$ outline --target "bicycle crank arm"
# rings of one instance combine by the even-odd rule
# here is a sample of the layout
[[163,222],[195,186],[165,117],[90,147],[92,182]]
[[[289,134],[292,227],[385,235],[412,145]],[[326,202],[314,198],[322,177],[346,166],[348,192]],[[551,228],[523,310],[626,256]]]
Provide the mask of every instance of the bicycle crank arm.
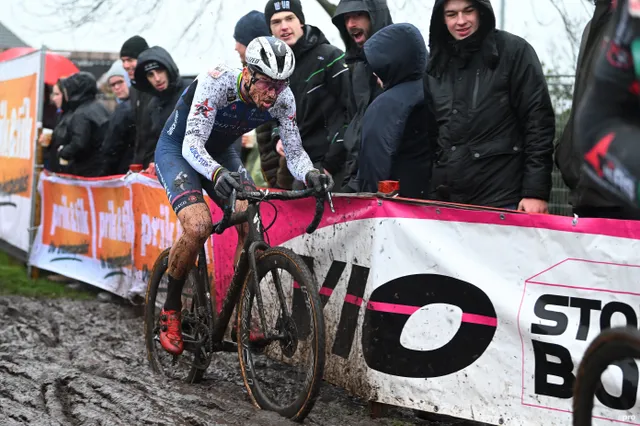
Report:
[[231,341],[227,340],[224,340],[213,345],[213,352],[237,352],[238,350],[238,346],[236,342]]

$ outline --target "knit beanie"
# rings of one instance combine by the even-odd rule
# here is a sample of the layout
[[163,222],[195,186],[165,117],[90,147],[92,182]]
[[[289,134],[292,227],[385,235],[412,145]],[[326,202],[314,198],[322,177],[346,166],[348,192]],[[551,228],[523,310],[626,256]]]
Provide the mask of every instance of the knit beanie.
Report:
[[123,77],[127,85],[130,86],[130,80],[128,74],[123,67],[122,61],[117,59],[112,65],[105,75],[107,83],[111,77],[118,76]]
[[270,27],[270,22],[273,15],[277,13],[285,11],[289,11],[295,14],[303,25],[305,24],[305,20],[301,5],[300,0],[269,0],[265,7],[265,16],[267,25]]
[[137,35],[128,39],[122,46],[120,53],[120,57],[129,57],[135,59],[145,50],[149,48],[149,47],[145,39]]
[[265,17],[263,13],[255,10],[253,10],[238,20],[234,30],[234,39],[239,43],[247,47],[251,41],[256,38],[262,36],[270,36],[271,34],[268,25],[265,24]]

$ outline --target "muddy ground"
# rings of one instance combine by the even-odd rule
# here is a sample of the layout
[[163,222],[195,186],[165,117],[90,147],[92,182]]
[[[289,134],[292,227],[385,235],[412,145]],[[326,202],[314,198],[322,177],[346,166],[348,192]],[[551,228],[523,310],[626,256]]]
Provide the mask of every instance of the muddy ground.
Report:
[[[140,310],[123,304],[92,301],[42,300],[19,297],[1,297],[0,305],[0,425],[141,425],[145,424],[184,425],[294,425],[276,414],[255,409],[248,401],[239,371],[236,354],[230,353],[216,354],[202,383],[190,385],[168,380],[153,374],[147,364],[142,334],[143,322]],[[418,424],[439,426],[467,424],[463,422],[418,420],[410,410],[393,409],[386,418],[373,420],[367,416],[367,404],[324,382],[318,402],[303,424],[322,425],[387,425]]]

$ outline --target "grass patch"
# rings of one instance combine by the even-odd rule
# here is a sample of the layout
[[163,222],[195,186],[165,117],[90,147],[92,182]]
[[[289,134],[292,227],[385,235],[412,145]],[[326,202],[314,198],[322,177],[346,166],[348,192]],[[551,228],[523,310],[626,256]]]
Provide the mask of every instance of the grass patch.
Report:
[[95,295],[88,292],[68,289],[65,284],[50,281],[46,279],[31,280],[27,275],[25,267],[19,262],[10,257],[5,253],[0,252],[0,295],[17,295],[30,297],[53,298],[67,298],[79,300],[95,299]]

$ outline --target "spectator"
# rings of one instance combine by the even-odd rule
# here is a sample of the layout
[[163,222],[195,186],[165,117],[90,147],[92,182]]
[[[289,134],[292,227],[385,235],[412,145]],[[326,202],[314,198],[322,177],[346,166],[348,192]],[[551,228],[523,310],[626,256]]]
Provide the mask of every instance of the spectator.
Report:
[[571,113],[556,147],[555,160],[564,181],[570,190],[570,202],[573,207],[573,213],[582,217],[590,217],[628,219],[638,219],[638,215],[632,212],[608,191],[604,190],[592,181],[583,177],[581,170],[582,158],[575,147],[580,144],[574,140],[574,121],[578,106],[587,88],[587,82],[591,81],[591,77],[602,39],[612,15],[612,0],[595,0],[595,10],[592,18],[585,28],[582,37],[578,58]]
[[364,53],[366,61],[379,79],[384,91],[371,104],[367,109],[362,120],[362,137],[363,141],[359,158],[358,182],[360,192],[377,192],[378,182],[384,180],[396,180],[400,182],[400,196],[412,198],[427,198],[431,168],[431,148],[428,144],[428,132],[434,130],[427,127],[429,110],[424,95],[424,77],[426,69],[428,53],[425,42],[419,30],[411,24],[393,24],[382,29],[368,39],[364,46]]
[[[58,154],[60,148],[68,133],[68,126],[72,113],[65,114],[62,108],[64,98],[59,81],[51,87],[50,99],[51,103],[54,107],[56,112],[55,122],[53,128],[50,140],[46,146],[46,139],[42,134],[39,139],[39,143],[43,146],[43,159],[44,167],[48,170],[55,173],[61,173],[66,170],[60,164]],[[44,127],[51,128],[46,126]]]
[[134,114],[129,97],[130,89],[127,84],[128,76],[120,60],[114,63],[107,73],[106,78],[107,84],[113,92],[118,103],[109,121],[109,125],[106,134],[102,147],[103,167],[101,174],[102,176],[110,175],[125,174],[128,170],[133,158],[133,152],[135,141],[135,127]]
[[64,97],[62,108],[65,114],[71,114],[66,133],[61,141],[59,152],[60,159],[69,163],[68,172],[75,175],[87,177],[99,176],[102,169],[102,157],[100,151],[101,145],[105,135],[109,119],[109,113],[105,106],[95,98],[98,92],[96,80],[92,74],[87,72],[79,72],[59,81]]
[[[122,46],[120,53],[120,58],[131,82],[129,102],[133,111],[135,126],[134,156],[137,151],[137,147],[143,145],[149,138],[149,130],[151,126],[150,120],[150,116],[147,110],[149,104],[153,97],[152,94],[142,92],[135,87],[135,71],[139,55],[149,47],[145,39],[137,35],[128,39]],[[141,165],[141,159],[133,158],[130,162]]]
[[533,48],[522,38],[495,28],[495,16],[489,0],[436,0],[432,14],[430,28],[429,88],[434,100],[435,113],[439,128],[438,145],[432,180],[435,198],[453,202],[514,209],[536,213],[548,213],[548,200],[550,195],[555,117],[542,67]]
[[370,104],[382,91],[368,64],[364,61],[362,49],[367,39],[381,29],[393,23],[386,0],[340,0],[332,21],[339,30],[346,47],[346,62],[350,69],[350,79],[351,83],[349,111],[350,122],[344,134],[344,142],[347,153],[346,176],[342,190],[348,192],[356,192],[359,187],[357,180],[357,158],[361,143],[362,119],[367,108]]
[[[344,165],[346,158],[343,135],[348,121],[348,92],[350,88],[348,70],[344,60],[344,52],[330,44],[320,29],[306,24],[300,0],[285,1],[277,0],[268,0],[265,9],[265,16],[272,35],[288,44],[294,52],[296,63],[296,68],[290,79],[291,89],[296,99],[297,109],[297,121],[303,144],[315,167],[333,176],[334,182],[339,186],[344,174]],[[304,182],[295,182],[294,189],[304,188]],[[277,144],[283,144],[278,140]]]
[[[271,133],[276,124],[273,120],[258,126],[255,130],[255,138],[248,135],[241,137],[239,148],[242,160],[256,185],[274,187],[275,183],[275,176],[278,166],[280,157],[275,150],[275,146],[271,139]],[[239,19],[234,29],[235,49],[239,54],[242,65],[246,66],[245,55],[246,47],[256,37],[270,35],[269,29],[266,23],[264,13],[254,10]],[[255,140],[254,146],[248,147],[247,142]]]
[[181,78],[178,67],[168,52],[160,46],[155,46],[146,50],[139,56],[134,74],[135,87],[143,92],[152,94],[153,98],[147,107],[147,113],[150,117],[150,127],[145,140],[135,147],[134,163],[141,164],[146,169],[154,160],[155,149],[158,139],[167,119],[171,114],[182,92],[189,84]]

